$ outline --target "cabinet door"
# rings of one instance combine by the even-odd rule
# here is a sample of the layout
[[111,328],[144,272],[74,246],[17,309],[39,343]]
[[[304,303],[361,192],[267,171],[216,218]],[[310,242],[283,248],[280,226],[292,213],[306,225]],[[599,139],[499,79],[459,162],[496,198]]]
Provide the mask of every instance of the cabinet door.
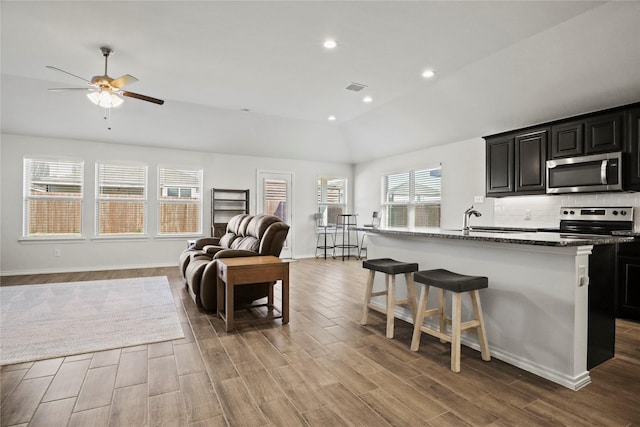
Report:
[[486,192],[488,196],[507,195],[514,192],[514,140],[512,135],[507,137],[499,137],[491,139],[487,139],[486,148]]
[[524,192],[531,194],[540,194],[545,193],[546,171],[546,157],[548,134],[548,129],[515,136],[515,193]]
[[565,123],[552,126],[551,131],[551,157],[552,159],[582,155],[584,146],[584,137],[583,133],[584,123],[583,121],[575,121],[573,122]]
[[640,190],[640,108],[635,108],[627,111],[627,132],[628,154],[628,161],[624,166],[627,173],[626,177],[627,181],[625,189]]
[[640,258],[632,257],[618,256],[618,299],[617,316],[624,318],[640,321]]
[[585,143],[585,153],[590,154],[617,151],[621,151],[623,147],[623,128],[624,112],[618,112],[590,118],[585,121],[586,132]]

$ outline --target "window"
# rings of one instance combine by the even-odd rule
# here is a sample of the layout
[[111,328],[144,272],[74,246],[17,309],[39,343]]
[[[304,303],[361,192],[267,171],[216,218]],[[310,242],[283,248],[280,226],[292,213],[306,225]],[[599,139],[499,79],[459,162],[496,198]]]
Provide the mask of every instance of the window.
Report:
[[383,200],[382,202],[385,214],[385,224],[390,227],[437,227],[440,223],[441,177],[441,167],[386,175],[384,175],[382,185]]
[[276,216],[286,222],[287,220],[287,186],[288,188],[287,180],[271,178],[265,178],[263,191],[264,196],[264,213]]
[[108,164],[99,163],[96,166],[96,232],[98,236],[141,235],[146,234],[147,174],[147,167],[140,165]]
[[84,162],[77,160],[53,160],[24,158],[23,181],[24,186],[23,195],[23,237],[45,237],[80,236],[82,231],[83,174]]
[[159,234],[202,234],[202,191],[203,171],[159,167],[159,229]]
[[342,178],[319,178],[317,184],[317,190],[318,212],[327,214],[327,222],[334,224],[336,223],[337,216],[344,213],[346,209],[346,196],[347,180]]

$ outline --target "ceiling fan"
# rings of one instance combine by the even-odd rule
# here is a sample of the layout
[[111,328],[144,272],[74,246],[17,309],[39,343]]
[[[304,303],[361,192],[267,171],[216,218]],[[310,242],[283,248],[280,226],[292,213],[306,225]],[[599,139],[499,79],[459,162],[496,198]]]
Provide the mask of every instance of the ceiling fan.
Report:
[[100,49],[105,59],[104,75],[96,75],[89,80],[59,68],[51,66],[45,66],[47,68],[59,71],[85,81],[89,87],[81,88],[53,88],[48,90],[53,91],[85,90],[90,92],[86,95],[93,103],[106,109],[117,107],[123,103],[121,96],[133,98],[153,103],[160,105],[165,104],[163,100],[140,94],[123,90],[126,85],[137,82],[138,79],[128,74],[113,79],[107,75],[108,58],[114,51],[108,47],[101,47]]

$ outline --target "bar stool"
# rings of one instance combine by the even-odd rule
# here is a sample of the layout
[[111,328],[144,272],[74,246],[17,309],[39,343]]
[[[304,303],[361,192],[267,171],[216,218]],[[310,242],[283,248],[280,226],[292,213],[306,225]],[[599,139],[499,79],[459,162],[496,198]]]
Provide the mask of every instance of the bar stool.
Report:
[[[362,315],[361,324],[366,325],[367,323],[369,308],[387,315],[386,338],[393,338],[394,334],[394,313],[396,305],[410,304],[414,320],[417,312],[415,288],[412,273],[418,271],[418,264],[401,262],[388,258],[382,258],[363,261],[363,267],[370,270],[366,286],[366,292]],[[406,280],[407,292],[408,297],[403,299],[395,299],[395,282],[397,274],[404,274]],[[374,277],[376,272],[380,272],[385,274],[385,291],[372,292]],[[371,298],[377,296],[386,295],[386,308],[381,308],[371,304]]]
[[[351,256],[351,250],[355,249],[358,253],[357,257],[359,258],[359,245],[358,232],[355,228],[357,225],[357,214],[337,214],[335,233],[334,236],[334,251],[341,249],[342,251],[342,259],[343,261]],[[355,238],[351,235],[354,234]]]
[[[451,371],[460,372],[460,359],[461,331],[471,328],[477,328],[482,358],[485,362],[490,360],[490,355],[479,296],[479,289],[488,288],[488,277],[470,276],[455,273],[442,269],[419,271],[414,274],[414,280],[425,285],[421,292],[411,345],[411,351],[418,351],[422,331],[438,338],[443,342],[451,342]],[[461,323],[461,301],[463,293],[469,293],[473,306],[475,320]],[[426,310],[430,285],[440,289],[438,308]],[[445,291],[453,291],[452,306],[452,319],[447,319],[445,313]],[[424,318],[429,316],[439,316],[439,332],[423,325]],[[446,334],[446,327],[448,321],[452,326],[451,335]]]

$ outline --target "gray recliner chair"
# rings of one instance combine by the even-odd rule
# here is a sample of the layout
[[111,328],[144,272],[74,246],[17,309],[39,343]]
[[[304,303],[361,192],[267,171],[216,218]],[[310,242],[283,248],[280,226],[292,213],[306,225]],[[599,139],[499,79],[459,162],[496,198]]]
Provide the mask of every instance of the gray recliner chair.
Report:
[[[276,216],[268,215],[238,215],[229,221],[226,234],[219,239],[216,244],[197,244],[182,253],[180,258],[181,262],[180,267],[183,272],[190,295],[197,305],[207,311],[215,312],[217,308],[217,259],[223,258],[272,255],[278,257],[282,250],[290,227]],[[240,286],[235,290],[234,299],[234,306],[240,306],[268,296],[274,282],[265,282]]]

